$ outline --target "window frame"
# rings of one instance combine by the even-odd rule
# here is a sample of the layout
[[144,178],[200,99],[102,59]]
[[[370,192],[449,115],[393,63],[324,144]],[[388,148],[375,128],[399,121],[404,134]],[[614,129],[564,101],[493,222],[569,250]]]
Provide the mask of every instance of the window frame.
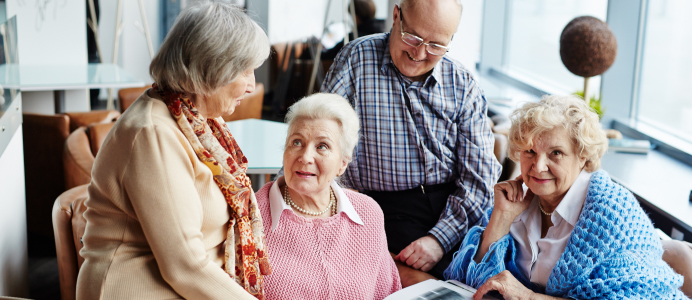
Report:
[[[618,55],[610,69],[602,75],[600,91],[603,101],[602,105],[607,108],[601,122],[604,127],[616,129],[628,137],[648,140],[657,146],[657,150],[682,162],[692,166],[692,142],[672,135],[636,119],[639,106],[639,88],[643,57],[648,0],[609,0],[607,7],[607,22],[617,39],[618,45]],[[565,94],[570,92],[551,87],[534,78],[507,69],[507,48],[510,31],[512,0],[484,0],[480,60],[477,65],[480,75],[520,88],[539,97],[544,94]]]

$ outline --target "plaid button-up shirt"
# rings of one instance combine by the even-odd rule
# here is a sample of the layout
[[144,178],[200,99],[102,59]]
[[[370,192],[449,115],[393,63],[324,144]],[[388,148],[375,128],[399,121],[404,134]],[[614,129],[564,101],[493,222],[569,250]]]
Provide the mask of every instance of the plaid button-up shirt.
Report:
[[400,191],[426,185],[455,182],[458,188],[448,199],[446,207],[435,226],[428,232],[438,239],[446,252],[463,239],[468,229],[475,225],[480,224],[484,213],[493,203],[493,186],[500,176],[501,166],[493,155],[494,141],[487,118],[487,102],[478,84],[461,64],[445,55],[424,82],[413,82],[401,74],[394,65],[389,50],[389,33],[384,33],[365,37],[352,41],[340,51],[328,73],[321,88],[322,92],[336,93],[348,99],[360,117],[361,135],[350,164],[341,179],[345,186],[358,190],[385,191]]

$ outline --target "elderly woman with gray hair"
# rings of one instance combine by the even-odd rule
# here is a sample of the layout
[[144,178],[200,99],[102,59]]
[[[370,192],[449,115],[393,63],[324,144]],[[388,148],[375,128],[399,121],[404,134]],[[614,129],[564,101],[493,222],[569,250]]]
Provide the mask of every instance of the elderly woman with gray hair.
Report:
[[261,216],[246,171],[248,162],[220,116],[232,114],[245,95],[254,89],[254,71],[268,56],[270,47],[264,31],[240,9],[227,3],[202,0],[194,3],[180,14],[150,66],[150,74],[156,83],[135,101],[112,128],[95,160],[84,217],[87,221],[81,253],[85,260],[78,277],[77,299],[252,299],[264,297],[263,276],[271,272],[264,240]]
[[399,276],[394,262],[388,251],[384,228],[384,216],[376,202],[368,196],[342,188],[335,181],[346,169],[358,139],[359,123],[357,115],[346,99],[335,94],[315,94],[299,101],[290,108],[285,120],[289,125],[283,158],[284,175],[273,182],[268,183],[256,193],[264,225],[273,273],[265,278],[267,297],[271,299],[381,299],[401,288]]
[[608,142],[599,124],[597,115],[580,99],[572,96],[546,96],[539,102],[526,104],[511,115],[512,125],[509,133],[510,157],[521,164],[521,176],[495,185],[494,207],[485,223],[486,227],[477,226],[470,230],[445,273],[446,278],[459,280],[479,289],[473,299],[479,299],[489,291],[497,291],[506,299],[687,299],[680,289],[683,279],[662,260],[663,249],[652,224],[631,192],[611,180],[605,171],[599,170],[601,158],[606,151]]

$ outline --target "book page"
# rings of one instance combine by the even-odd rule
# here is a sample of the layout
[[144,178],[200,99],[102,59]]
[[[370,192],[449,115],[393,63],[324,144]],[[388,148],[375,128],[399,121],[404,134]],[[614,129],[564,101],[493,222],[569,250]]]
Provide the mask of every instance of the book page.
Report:
[[[476,291],[476,289],[457,281],[443,281],[430,279],[411,286],[410,286],[388,296],[384,300],[473,300],[472,296]],[[482,299],[496,299],[487,296]]]

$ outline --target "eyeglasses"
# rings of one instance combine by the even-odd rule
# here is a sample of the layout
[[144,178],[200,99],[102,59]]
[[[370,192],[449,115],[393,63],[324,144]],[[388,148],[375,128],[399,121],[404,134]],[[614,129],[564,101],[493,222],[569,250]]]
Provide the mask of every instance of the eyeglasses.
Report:
[[437,56],[441,56],[450,51],[448,47],[433,43],[425,43],[423,39],[417,36],[404,31],[403,30],[403,17],[402,10],[398,6],[400,14],[400,25],[402,40],[408,45],[414,47],[418,47],[422,45],[426,45],[426,50],[429,54]]

